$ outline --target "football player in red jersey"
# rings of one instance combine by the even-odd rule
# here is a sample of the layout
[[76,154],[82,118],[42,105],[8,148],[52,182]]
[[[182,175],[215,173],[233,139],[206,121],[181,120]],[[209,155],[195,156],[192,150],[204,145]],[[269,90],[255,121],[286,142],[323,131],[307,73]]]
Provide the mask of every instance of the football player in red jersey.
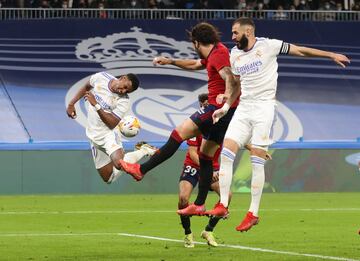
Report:
[[[194,48],[199,55],[200,59],[174,59],[163,57],[155,57],[153,61],[154,65],[173,65],[188,70],[199,70],[206,69],[208,74],[208,99],[209,105],[205,108],[196,112],[173,130],[168,140],[162,148],[147,161],[142,164],[133,164],[120,160],[120,163],[124,171],[131,175],[138,181],[142,179],[146,173],[160,164],[172,156],[180,146],[183,141],[202,134],[203,138],[199,152],[200,178],[198,195],[194,203],[183,209],[177,211],[179,215],[203,215],[205,211],[205,202],[212,179],[213,169],[212,163],[215,152],[219,149],[230,121],[238,103],[238,98],[240,94],[240,88],[231,71],[231,67],[229,57],[229,51],[226,46],[221,43],[218,30],[211,24],[203,22],[195,25],[189,33],[190,40],[193,44]],[[217,122],[213,124],[212,113],[220,108],[228,113]],[[218,96],[223,95],[229,99],[219,102]]]
[[[178,208],[182,209],[188,206],[190,197],[193,190],[199,181],[199,160],[198,153],[202,140],[201,134],[198,136],[187,140],[188,148],[184,161],[182,173],[179,182],[179,197]],[[201,236],[203,238],[207,241],[208,245],[215,247],[218,245],[213,234],[213,230],[221,218],[216,216],[210,218],[209,222],[204,231],[202,231]],[[182,226],[185,234],[184,241],[184,246],[188,248],[194,247],[194,240],[190,225],[191,227],[190,217],[182,215],[180,217]],[[215,191],[219,195],[220,191],[218,179],[219,159],[220,147],[216,152],[213,159],[213,171],[214,169],[210,190]],[[198,96],[198,98],[200,109],[204,109],[208,104],[208,93],[203,93]]]

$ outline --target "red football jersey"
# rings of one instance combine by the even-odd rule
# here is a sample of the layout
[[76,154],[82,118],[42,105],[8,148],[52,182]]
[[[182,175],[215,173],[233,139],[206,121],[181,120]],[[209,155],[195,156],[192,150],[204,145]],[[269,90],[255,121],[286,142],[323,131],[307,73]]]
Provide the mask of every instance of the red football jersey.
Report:
[[[201,62],[206,68],[208,73],[208,103],[219,107],[223,106],[216,103],[216,98],[218,94],[223,94],[225,91],[225,81],[220,77],[219,71],[224,67],[231,67],[230,62],[230,58],[229,51],[225,45],[221,43],[215,45],[206,59],[202,59]],[[237,106],[239,102],[239,96],[231,106],[233,108]]]
[[[187,140],[187,144],[190,146],[194,146],[197,147],[197,151],[199,152],[200,147],[202,140],[202,136],[200,135],[191,139]],[[190,156],[189,152],[187,152],[184,161],[184,165],[189,165],[197,169],[198,169],[201,167],[193,161]],[[219,158],[221,150],[221,147],[219,147],[219,148],[215,153],[213,160],[213,168],[214,170],[218,170],[219,168]]]

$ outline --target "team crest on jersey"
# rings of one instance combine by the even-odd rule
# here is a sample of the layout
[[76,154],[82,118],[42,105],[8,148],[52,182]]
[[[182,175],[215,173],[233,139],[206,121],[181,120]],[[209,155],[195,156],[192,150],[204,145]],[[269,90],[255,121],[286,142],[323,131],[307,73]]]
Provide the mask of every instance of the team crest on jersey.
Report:
[[[77,45],[75,54],[78,59],[90,62],[100,63],[108,73],[117,76],[129,73],[137,74],[142,81],[138,90],[130,94],[132,105],[130,113],[138,118],[142,125],[142,130],[147,133],[145,138],[149,140],[162,140],[169,135],[170,131],[198,109],[197,95],[207,92],[207,71],[190,71],[182,70],[174,66],[153,66],[152,59],[157,56],[171,57],[176,59],[197,58],[191,42],[177,40],[162,35],[146,33],[141,28],[132,27],[129,32],[116,33],[103,37],[96,37],[83,40]],[[288,140],[296,140],[304,134],[302,126],[296,115],[283,104],[279,103],[279,117],[274,130],[275,139]],[[89,80],[90,75],[75,83],[66,94],[66,104],[74,93]],[[76,104],[78,115],[76,119],[79,124],[86,127],[86,113],[83,106]]]

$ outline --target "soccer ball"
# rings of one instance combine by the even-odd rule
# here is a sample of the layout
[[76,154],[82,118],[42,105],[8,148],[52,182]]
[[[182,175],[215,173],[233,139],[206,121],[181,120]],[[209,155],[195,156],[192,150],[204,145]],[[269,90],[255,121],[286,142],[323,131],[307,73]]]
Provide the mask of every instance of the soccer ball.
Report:
[[126,137],[132,137],[136,136],[139,132],[141,127],[140,124],[139,120],[134,116],[129,115],[124,117],[123,117],[119,123],[119,128],[121,133]]

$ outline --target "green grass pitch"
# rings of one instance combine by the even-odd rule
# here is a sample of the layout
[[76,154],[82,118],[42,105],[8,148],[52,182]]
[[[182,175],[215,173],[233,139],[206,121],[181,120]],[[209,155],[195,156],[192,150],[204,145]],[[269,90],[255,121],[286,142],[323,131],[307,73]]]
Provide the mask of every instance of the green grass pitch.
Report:
[[[263,195],[259,224],[246,233],[239,233],[234,229],[244,216],[249,204],[250,194],[235,194],[230,209],[231,214],[228,220],[220,221],[215,231],[218,242],[223,244],[216,248],[209,248],[199,236],[208,221],[207,217],[191,217],[192,228],[196,241],[203,244],[196,244],[194,249],[185,249],[182,244],[183,232],[176,212],[177,202],[177,195],[55,195],[33,196],[0,196],[0,260],[199,260],[346,260],[360,260],[360,236],[357,232],[360,228],[360,193],[268,193]],[[215,195],[210,195],[206,207],[211,208],[216,200]]]

